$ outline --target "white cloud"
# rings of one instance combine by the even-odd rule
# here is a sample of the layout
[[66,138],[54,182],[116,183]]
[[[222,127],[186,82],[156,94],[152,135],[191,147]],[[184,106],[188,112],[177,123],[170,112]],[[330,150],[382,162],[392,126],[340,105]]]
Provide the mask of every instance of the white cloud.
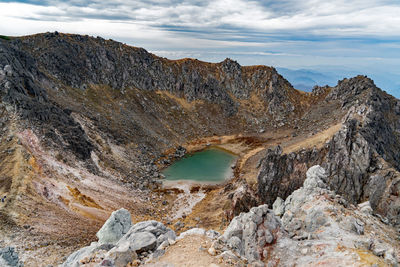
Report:
[[[95,0],[75,0],[71,1],[51,0],[45,6],[14,2],[0,2],[0,34],[11,35],[25,35],[39,32],[56,31],[103,36],[105,38],[111,38],[148,49],[173,58],[181,57],[197,57],[204,59],[217,61],[226,56],[237,58],[246,63],[292,65],[308,65],[334,61],[338,64],[357,62],[364,65],[373,60],[390,62],[387,55],[395,55],[400,49],[396,43],[400,38],[400,3],[396,0],[331,0],[278,0],[249,1],[241,0],[130,0],[115,0],[111,1]],[[367,42],[369,39],[380,40],[390,39],[395,41],[379,45]],[[399,56],[391,56],[391,60],[398,60]],[[352,42],[348,38],[357,40]]]
[[0,3],[0,13],[2,18],[17,17],[23,20],[31,19],[68,22],[86,19],[107,21],[111,22],[116,21],[123,23],[134,23],[155,27],[172,26],[207,30],[207,28],[218,29],[222,27],[236,30],[243,29],[271,32],[282,32],[299,31],[309,34],[318,34],[344,36],[356,35],[373,36],[400,36],[400,5],[394,1],[364,0],[347,1],[343,0],[330,1],[320,0],[308,0],[298,1],[293,0],[279,1],[278,7],[275,3],[267,4],[261,4],[266,1],[224,0],[204,0],[200,6],[197,1],[159,1],[155,4],[147,1],[99,1],[51,1],[49,6],[41,6],[19,3]]

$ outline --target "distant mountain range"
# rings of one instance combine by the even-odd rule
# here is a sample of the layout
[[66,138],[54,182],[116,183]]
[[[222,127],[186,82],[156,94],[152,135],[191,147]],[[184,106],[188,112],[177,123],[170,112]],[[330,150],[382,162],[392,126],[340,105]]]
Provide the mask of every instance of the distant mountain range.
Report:
[[323,67],[319,70],[309,69],[291,69],[278,67],[277,70],[282,75],[292,84],[294,88],[309,92],[312,90],[313,86],[317,85],[322,86],[326,85],[333,86],[340,80],[346,77],[352,77],[361,74],[366,75],[373,79],[377,86],[398,98],[400,98],[400,74],[393,73],[391,70],[382,70],[378,69],[365,71],[359,71],[348,69],[333,67]]
[[282,75],[297,89],[303,90],[308,92],[312,90],[313,86],[318,85],[322,86],[323,85],[328,85],[332,86],[337,83],[339,79],[339,75],[336,75],[332,73],[324,72],[325,73],[307,69],[300,69],[296,70],[284,68],[277,68],[278,72]]

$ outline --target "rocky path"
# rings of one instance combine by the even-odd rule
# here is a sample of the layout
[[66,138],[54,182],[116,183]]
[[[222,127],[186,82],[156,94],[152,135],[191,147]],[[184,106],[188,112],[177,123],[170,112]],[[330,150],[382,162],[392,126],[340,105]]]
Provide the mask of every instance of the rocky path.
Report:
[[192,266],[201,267],[220,267],[231,266],[230,264],[224,263],[222,259],[219,259],[209,254],[208,251],[212,244],[213,240],[204,235],[190,235],[178,241],[167,249],[165,254],[155,261],[142,266],[147,267],[194,267]]

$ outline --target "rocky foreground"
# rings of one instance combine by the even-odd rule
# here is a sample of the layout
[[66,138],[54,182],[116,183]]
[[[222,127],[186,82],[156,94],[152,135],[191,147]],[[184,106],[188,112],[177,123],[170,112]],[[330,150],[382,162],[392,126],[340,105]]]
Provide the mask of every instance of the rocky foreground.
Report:
[[[357,206],[348,203],[344,198],[327,188],[327,176],[323,168],[317,165],[307,170],[307,176],[302,187],[296,190],[285,200],[278,198],[271,209],[266,205],[254,207],[248,212],[235,216],[221,236],[217,231],[194,228],[182,233],[178,237],[174,231],[157,221],[145,221],[132,225],[130,213],[124,209],[116,210],[97,233],[98,241],[71,254],[61,266],[65,267],[86,266],[114,266],[118,267],[133,266],[204,266],[361,266],[397,266],[400,258],[400,233],[379,215],[374,214],[368,201]],[[165,257],[186,244],[185,241],[193,235],[202,236],[203,242],[194,244],[193,253],[202,253],[211,259],[211,264],[206,265],[200,260],[188,255],[185,263],[177,263],[174,257]],[[12,249],[0,251],[3,266],[20,266],[17,260],[9,256]]]

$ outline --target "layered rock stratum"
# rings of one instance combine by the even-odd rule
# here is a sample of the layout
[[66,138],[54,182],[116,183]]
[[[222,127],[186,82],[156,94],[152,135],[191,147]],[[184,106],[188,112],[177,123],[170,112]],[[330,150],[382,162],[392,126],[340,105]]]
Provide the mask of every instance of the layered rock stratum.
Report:
[[[376,87],[373,81],[365,76],[344,79],[336,86],[315,87],[310,94],[297,90],[271,66],[241,66],[231,58],[219,63],[208,63],[193,59],[170,60],[156,56],[141,48],[132,47],[112,40],[55,32],[0,40],[0,160],[0,219],[1,247],[8,253],[5,260],[32,266],[56,265],[64,263],[72,252],[96,242],[108,253],[112,247],[106,245],[114,238],[112,245],[132,228],[127,222],[153,221],[180,234],[192,228],[217,231],[226,234],[231,225],[259,213],[267,225],[262,227],[265,244],[275,249],[266,253],[252,243],[259,241],[257,236],[215,241],[217,237],[187,237],[181,240],[190,247],[196,241],[209,248],[212,241],[221,246],[213,248],[218,261],[205,251],[197,252],[207,264],[224,264],[253,261],[257,264],[273,262],[289,265],[291,261],[306,265],[317,263],[316,247],[329,255],[342,255],[343,263],[351,257],[360,256],[354,262],[382,265],[395,263],[398,258],[398,231],[400,224],[400,101]],[[238,154],[233,178],[219,185],[196,185],[188,188],[164,187],[161,170],[187,153],[203,149],[209,145],[218,146]],[[299,200],[292,204],[298,191],[307,188],[306,171],[314,165],[320,165],[324,172],[323,181],[308,193],[310,206]],[[324,240],[319,247],[313,235],[326,229],[347,235],[341,244]],[[277,232],[290,248],[305,244],[304,238],[311,240],[304,249],[290,257],[275,244]],[[126,209],[125,215],[114,215],[114,221],[96,235],[111,213],[122,208]],[[175,255],[171,245],[160,259],[171,260]],[[356,246],[356,241],[364,242],[366,237],[373,239],[373,244]],[[374,247],[387,246],[385,253],[374,252]],[[128,254],[143,263],[140,252]],[[260,227],[257,222],[251,229],[243,229],[251,234]],[[330,209],[338,211],[335,220],[328,214]],[[354,219],[355,223],[346,221],[345,214]],[[144,252],[157,251],[156,245]],[[113,228],[119,235],[108,235]],[[125,249],[122,245],[113,257]],[[235,249],[232,244],[243,244]],[[181,254],[188,253],[181,247]],[[128,210],[132,217],[127,219]]]

